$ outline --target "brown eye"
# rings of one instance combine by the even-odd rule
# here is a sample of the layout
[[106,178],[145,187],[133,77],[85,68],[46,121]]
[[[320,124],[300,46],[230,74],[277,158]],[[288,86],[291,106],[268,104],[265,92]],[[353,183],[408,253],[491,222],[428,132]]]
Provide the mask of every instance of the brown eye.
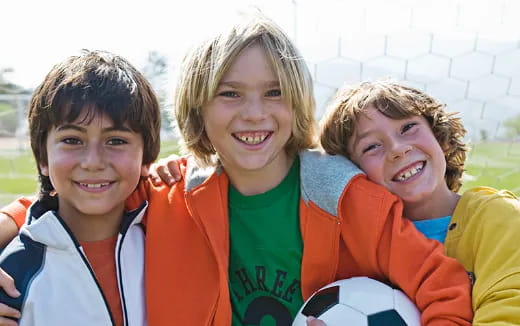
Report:
[[410,122],[412,123],[407,123],[402,127],[401,132],[402,133],[404,133],[411,129],[418,124],[414,122]]
[[363,154],[372,150],[376,149],[379,145],[375,144],[372,144],[368,146],[363,149],[362,152]]
[[81,144],[81,140],[77,138],[69,137],[63,139],[60,141],[68,145],[76,145]]
[[128,143],[124,140],[120,138],[113,138],[108,141],[109,146],[110,145],[123,145]]
[[266,96],[271,97],[279,97],[283,94],[282,93],[280,89],[275,89],[267,91]]
[[218,94],[218,96],[226,97],[230,97],[234,98],[239,97],[238,93],[237,93],[233,91],[223,91]]

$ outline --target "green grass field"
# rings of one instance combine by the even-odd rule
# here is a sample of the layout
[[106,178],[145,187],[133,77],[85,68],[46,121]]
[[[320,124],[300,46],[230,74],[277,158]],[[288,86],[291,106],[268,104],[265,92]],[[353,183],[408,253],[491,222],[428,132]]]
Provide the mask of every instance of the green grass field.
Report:
[[472,144],[468,159],[466,166],[466,176],[462,191],[466,189],[481,185],[490,186],[499,189],[508,189],[512,191],[520,197],[520,142],[500,143],[491,142],[487,143]]
[[[481,143],[471,145],[472,149],[469,155],[467,165],[467,173],[462,191],[466,189],[480,185],[487,185],[495,188],[512,190],[518,196],[520,196],[520,143],[511,143],[497,142],[495,143]],[[0,161],[0,205],[5,205],[22,194],[29,194],[34,193],[37,188],[37,180],[36,171],[32,155],[28,152],[19,153],[18,151],[3,151]],[[174,141],[163,142],[160,157],[164,157],[172,153],[178,153],[178,147]]]

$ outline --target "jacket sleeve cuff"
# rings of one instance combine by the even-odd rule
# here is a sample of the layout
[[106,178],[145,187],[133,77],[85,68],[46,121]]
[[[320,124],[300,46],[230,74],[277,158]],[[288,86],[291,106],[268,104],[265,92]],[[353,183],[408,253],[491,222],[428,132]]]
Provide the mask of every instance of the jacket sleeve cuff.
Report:
[[26,213],[30,206],[37,198],[31,197],[20,197],[20,198],[4,207],[0,211],[0,212],[5,214],[12,219],[16,224],[19,230],[24,223],[26,218]]

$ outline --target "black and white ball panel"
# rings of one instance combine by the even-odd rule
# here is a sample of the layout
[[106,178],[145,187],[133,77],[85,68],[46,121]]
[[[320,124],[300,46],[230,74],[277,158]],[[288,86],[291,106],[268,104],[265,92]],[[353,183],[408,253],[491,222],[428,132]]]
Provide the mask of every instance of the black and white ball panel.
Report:
[[332,307],[340,303],[339,299],[340,287],[338,286],[332,286],[325,288],[318,291],[312,296],[304,306],[302,310],[302,314],[306,316],[320,316]]
[[292,326],[304,326],[307,316],[314,316],[326,322],[328,326],[342,326],[346,325],[353,326],[420,326],[420,314],[416,307],[402,292],[375,280],[364,277],[357,277],[331,283],[318,291],[309,298],[295,318]]

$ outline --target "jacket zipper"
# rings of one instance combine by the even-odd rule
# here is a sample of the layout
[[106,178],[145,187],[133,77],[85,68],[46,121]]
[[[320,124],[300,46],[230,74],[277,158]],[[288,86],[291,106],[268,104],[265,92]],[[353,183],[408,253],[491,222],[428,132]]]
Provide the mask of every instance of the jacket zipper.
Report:
[[100,285],[90,264],[84,253],[78,248],[80,247],[76,247],[77,250],[90,273],[91,276],[95,282],[102,297],[105,304],[105,306],[106,310],[109,315],[112,325],[116,325],[115,324],[114,318],[108,304],[108,302],[105,295],[102,290]]
[[110,318],[112,326],[115,326],[114,318],[110,309],[105,295],[102,290],[100,285],[91,266],[82,250],[80,249],[81,247],[79,243],[71,231],[59,215],[56,212],[55,215],[73,242],[78,253],[80,257],[84,263],[92,278],[97,286],[98,290],[101,295],[105,305],[106,311]]
[[117,243],[118,248],[117,252],[116,261],[116,265],[118,276],[118,282],[119,288],[122,307],[123,313],[123,317],[124,325],[128,325],[128,317],[127,308],[124,291],[123,282],[122,271],[120,261],[123,243],[124,238],[126,234],[126,232],[123,234],[121,234],[121,238]]
[[136,219],[138,216],[143,214],[143,208],[148,206],[143,204],[136,210],[137,214],[133,216],[129,223],[128,227],[123,228],[119,233],[118,238],[116,245],[117,253],[115,259],[117,274],[120,298],[122,307],[123,317],[123,323],[125,326],[129,325],[128,312],[126,301],[126,297],[124,293],[123,278],[123,274],[121,264],[120,264],[123,247],[123,243],[128,232],[131,228],[136,226]]

